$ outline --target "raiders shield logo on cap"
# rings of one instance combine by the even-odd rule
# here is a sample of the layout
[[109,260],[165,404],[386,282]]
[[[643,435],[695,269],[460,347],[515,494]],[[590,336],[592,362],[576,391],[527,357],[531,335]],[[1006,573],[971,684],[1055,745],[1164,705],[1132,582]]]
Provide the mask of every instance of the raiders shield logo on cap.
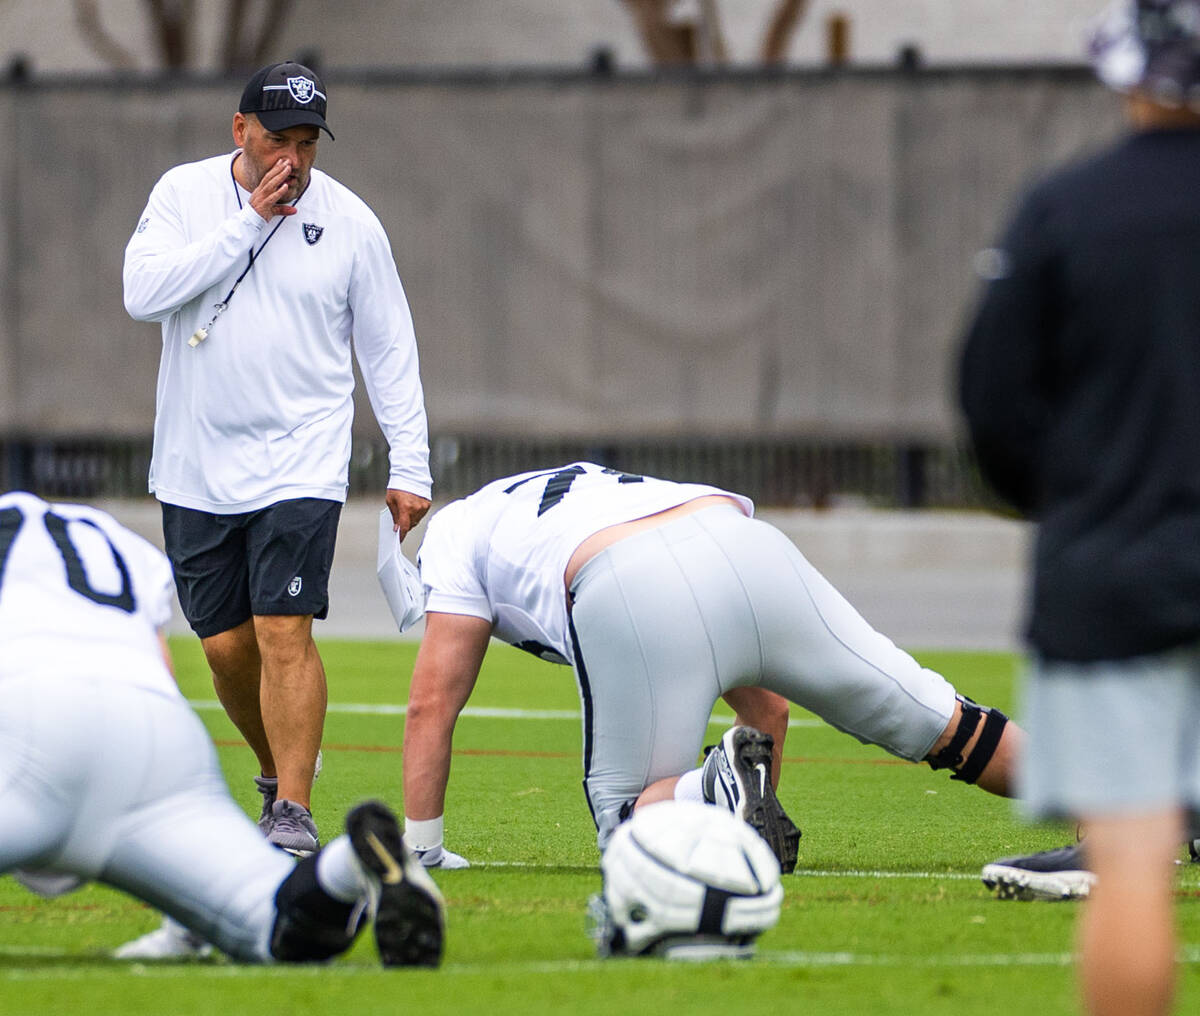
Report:
[[304,223],[302,227],[304,238],[309,245],[315,245],[322,236],[324,227],[309,223]]
[[290,93],[296,101],[305,104],[311,102],[316,91],[315,84],[313,80],[305,76],[290,76],[286,79]]

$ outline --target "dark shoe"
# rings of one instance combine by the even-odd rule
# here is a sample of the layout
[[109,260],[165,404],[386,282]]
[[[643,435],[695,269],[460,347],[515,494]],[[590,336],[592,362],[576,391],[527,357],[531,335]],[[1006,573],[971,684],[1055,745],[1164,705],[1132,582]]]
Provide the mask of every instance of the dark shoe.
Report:
[[985,866],[981,874],[984,885],[995,892],[1000,899],[1032,900],[1049,900],[1053,901],[1086,898],[1095,882],[1095,875],[1085,867],[1081,842],[1022,856],[1001,859]]
[[719,744],[709,750],[702,769],[702,789],[706,801],[726,808],[754,828],[772,849],[779,861],[782,872],[789,873],[795,870],[801,831],[789,818],[776,797],[770,779],[774,738],[749,726],[734,726],[726,733]]
[[375,935],[380,958],[384,966],[437,966],[441,959],[444,941],[444,900],[435,883],[404,843],[399,825],[391,810],[378,801],[369,801],[354,807],[347,816],[346,825],[352,848],[365,869],[379,880],[379,897],[374,916]]

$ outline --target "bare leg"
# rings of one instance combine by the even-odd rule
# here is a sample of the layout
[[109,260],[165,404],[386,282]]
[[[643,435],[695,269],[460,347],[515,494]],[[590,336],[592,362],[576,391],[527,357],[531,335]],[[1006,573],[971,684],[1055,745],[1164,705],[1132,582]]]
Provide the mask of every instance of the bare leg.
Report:
[[[1006,724],[994,754],[976,781],[976,785],[988,792],[999,796],[1012,797],[1016,791],[1014,785],[1017,756],[1022,749],[1025,735],[1023,730],[1015,723],[1011,721]],[[934,745],[928,757],[932,757],[949,744],[959,724],[962,713],[962,703],[956,700],[954,713],[943,732]],[[985,725],[982,720],[961,753],[964,759],[969,758]]]
[[1115,818],[1082,817],[1087,830],[1084,848],[1089,865],[1098,877],[1080,920],[1080,976],[1086,1009],[1095,1016],[1160,1016],[1170,1011],[1175,981],[1175,933],[1173,915],[1174,858],[1184,834],[1182,815],[1175,809],[1143,815]]
[[256,616],[253,621],[262,662],[260,696],[262,721],[279,781],[278,797],[309,807],[316,757],[320,747],[327,704],[326,678],[321,659],[311,636],[312,616]]
[[[790,706],[788,700],[764,688],[747,686],[734,689],[722,696],[736,713],[733,725],[750,726],[772,736],[774,742],[771,779],[772,787],[778,789],[781,772],[783,745],[787,730]],[[635,803],[635,810],[649,804],[672,799],[679,776],[674,776],[661,779],[645,788]]]
[[260,676],[262,664],[252,619],[232,629],[202,640],[202,645],[212,673],[215,691],[227,714],[255,753],[264,776],[276,776],[275,764],[263,722],[260,700]]
[[646,787],[636,800],[634,808],[636,810],[650,804],[673,799],[676,785],[679,781],[679,776],[662,779]]
[[732,689],[723,696],[726,703],[737,712],[733,724],[752,727],[771,736],[774,742],[773,749],[771,781],[773,788],[778,789],[781,773],[784,743],[788,727],[790,704],[786,698],[764,688],[747,686]]

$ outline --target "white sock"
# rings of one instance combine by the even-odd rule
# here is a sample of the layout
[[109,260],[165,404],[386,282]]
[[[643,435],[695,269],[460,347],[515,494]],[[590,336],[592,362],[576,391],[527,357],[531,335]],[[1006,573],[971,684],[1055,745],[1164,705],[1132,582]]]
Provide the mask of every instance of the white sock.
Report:
[[675,800],[690,801],[705,803],[702,784],[702,769],[698,768],[683,774],[678,780],[673,795]]
[[366,883],[363,868],[346,835],[341,835],[323,848],[317,858],[316,879],[321,888],[333,898],[346,903],[356,903],[363,895],[363,888]]

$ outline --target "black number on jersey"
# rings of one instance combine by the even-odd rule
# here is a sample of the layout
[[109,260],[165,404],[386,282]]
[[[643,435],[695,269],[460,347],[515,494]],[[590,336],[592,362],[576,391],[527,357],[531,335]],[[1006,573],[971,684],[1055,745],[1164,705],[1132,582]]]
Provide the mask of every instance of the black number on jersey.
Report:
[[[63,561],[68,586],[75,592],[96,604],[113,607],[132,614],[136,607],[129,571],[124,559],[105,532],[91,520],[79,519],[73,521],[90,526],[100,534],[112,553],[114,564],[121,577],[121,590],[115,594],[104,593],[91,586],[79,554],[71,539],[67,519],[52,512],[45,512],[43,522]],[[12,507],[0,511],[0,584],[2,584],[7,559],[19,530],[26,520],[20,508]]]
[[524,640],[511,644],[516,648],[529,653],[545,661],[556,663],[566,663],[561,654],[551,647],[536,640]]
[[2,585],[4,572],[10,550],[19,529],[24,521],[24,517],[18,508],[13,507],[0,510],[0,585]]
[[[504,493],[512,493],[524,484],[543,477],[548,478],[536,513],[540,516],[563,500],[577,477],[586,473],[584,467],[576,464],[566,469],[533,475],[525,478],[505,489]],[[617,483],[629,483],[642,482],[644,477],[605,467],[601,474],[617,477]]]

